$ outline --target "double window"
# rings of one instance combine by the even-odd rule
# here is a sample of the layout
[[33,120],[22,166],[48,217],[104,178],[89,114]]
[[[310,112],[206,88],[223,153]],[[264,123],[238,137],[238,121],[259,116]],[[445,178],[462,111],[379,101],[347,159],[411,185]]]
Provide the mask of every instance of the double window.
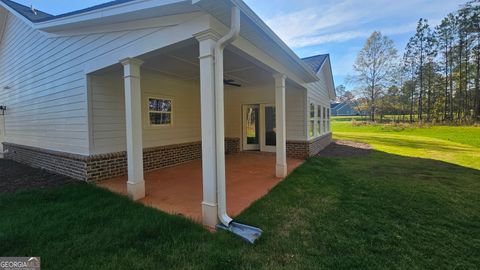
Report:
[[148,104],[149,126],[170,126],[172,123],[172,109],[173,103],[172,99],[160,98],[148,97]]

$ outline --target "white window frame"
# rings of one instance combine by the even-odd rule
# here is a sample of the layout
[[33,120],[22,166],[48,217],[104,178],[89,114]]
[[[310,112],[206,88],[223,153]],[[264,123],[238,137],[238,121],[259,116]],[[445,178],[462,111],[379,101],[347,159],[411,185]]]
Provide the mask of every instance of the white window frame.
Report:
[[[156,96],[148,95],[145,102],[146,114],[146,118],[147,126],[150,128],[159,128],[172,127],[174,122],[174,115],[175,101],[173,97],[165,96]],[[169,100],[171,103],[171,108],[170,112],[161,112],[155,111],[150,111],[150,105],[149,107],[150,99],[165,100]],[[153,124],[151,123],[150,114],[152,112],[152,113],[165,114],[170,114],[170,123],[168,124]]]

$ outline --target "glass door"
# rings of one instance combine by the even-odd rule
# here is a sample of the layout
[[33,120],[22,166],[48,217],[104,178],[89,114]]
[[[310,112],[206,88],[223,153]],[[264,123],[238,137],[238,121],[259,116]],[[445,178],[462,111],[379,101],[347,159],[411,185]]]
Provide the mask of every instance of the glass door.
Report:
[[264,138],[262,141],[262,148],[261,146],[262,151],[275,152],[276,146],[276,113],[274,105],[262,105],[263,121],[263,128]]
[[243,108],[243,150],[260,150],[260,132],[259,125],[260,127],[259,118],[259,105],[244,105]]

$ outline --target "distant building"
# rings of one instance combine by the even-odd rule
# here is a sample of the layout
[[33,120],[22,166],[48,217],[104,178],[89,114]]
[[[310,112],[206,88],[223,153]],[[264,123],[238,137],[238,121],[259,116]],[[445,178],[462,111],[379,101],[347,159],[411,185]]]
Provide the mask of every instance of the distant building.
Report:
[[336,103],[332,103],[331,106],[331,110],[332,116],[353,116],[364,115],[364,113],[363,112],[358,110],[357,107],[356,101],[343,101],[345,102]]

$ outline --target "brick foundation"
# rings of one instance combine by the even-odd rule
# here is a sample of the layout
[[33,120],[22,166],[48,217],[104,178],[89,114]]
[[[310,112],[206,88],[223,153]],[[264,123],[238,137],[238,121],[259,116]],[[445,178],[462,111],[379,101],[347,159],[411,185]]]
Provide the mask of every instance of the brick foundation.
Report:
[[[90,156],[73,154],[45,149],[14,144],[4,143],[4,150],[8,151],[5,158],[60,174],[84,181],[98,181],[125,175],[127,174],[127,160],[125,151],[121,152],[95,155]],[[188,143],[148,148],[144,149],[143,157],[144,159],[144,170],[148,171],[167,167],[201,158],[201,142]],[[240,150],[240,138],[225,138],[225,153],[238,153]]]
[[332,139],[332,133],[328,133],[320,137],[313,139],[310,141],[286,141],[287,152],[287,156],[293,158],[303,159],[307,159],[307,158],[315,155],[322,150],[331,143]]

